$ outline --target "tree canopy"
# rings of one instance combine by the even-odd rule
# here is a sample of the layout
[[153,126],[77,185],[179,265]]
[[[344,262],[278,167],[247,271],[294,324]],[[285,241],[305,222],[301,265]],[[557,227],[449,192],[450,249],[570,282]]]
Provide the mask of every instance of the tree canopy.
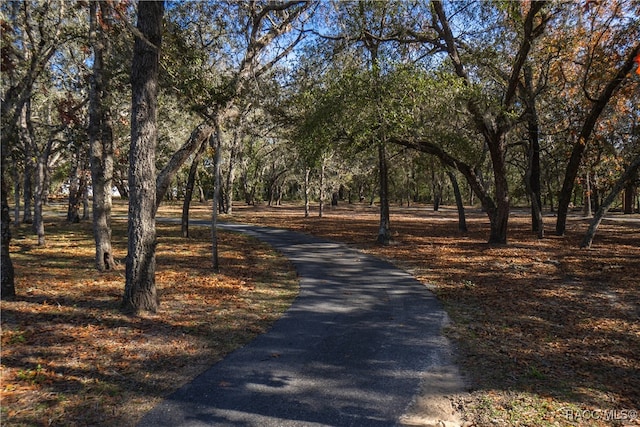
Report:
[[[266,203],[313,198],[377,203],[381,210],[380,243],[388,243],[393,224],[387,206],[393,201],[440,203],[444,193],[451,201],[455,190],[442,182],[445,173],[464,178],[457,194],[470,205],[478,204],[487,214],[489,243],[507,244],[509,213],[515,206],[532,208],[532,231],[544,237],[544,211],[557,212],[555,233],[563,234],[571,208],[598,211],[604,205],[632,212],[638,209],[637,157],[640,152],[638,94],[640,82],[640,3],[627,1],[591,2],[361,1],[357,2],[251,1],[219,1],[167,2],[161,24],[162,45],[158,52],[158,98],[156,154],[151,172],[157,188],[154,204],[198,190],[202,197],[214,198],[214,211],[232,213],[233,202]],[[82,220],[83,203],[92,195],[99,271],[113,266],[109,246],[109,197],[114,186],[121,197],[140,198],[132,191],[129,158],[132,142],[131,69],[135,69],[134,42],[153,45],[135,25],[142,5],[129,2],[56,2],[6,1],[0,5],[2,90],[2,184],[15,221],[31,223],[44,245],[42,205],[57,193],[68,199],[70,221]]]

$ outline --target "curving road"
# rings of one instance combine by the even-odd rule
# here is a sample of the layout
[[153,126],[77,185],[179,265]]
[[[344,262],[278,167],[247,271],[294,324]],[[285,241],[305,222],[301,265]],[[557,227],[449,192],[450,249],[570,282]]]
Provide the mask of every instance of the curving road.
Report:
[[221,224],[220,228],[250,234],[272,246],[293,262],[300,280],[300,293],[291,307],[269,332],[256,338],[252,343],[234,352],[169,397],[146,415],[138,426],[365,426],[396,426],[418,392],[425,375],[450,359],[451,350],[440,332],[448,319],[436,298],[411,276],[388,263],[333,242],[290,231],[243,225]]

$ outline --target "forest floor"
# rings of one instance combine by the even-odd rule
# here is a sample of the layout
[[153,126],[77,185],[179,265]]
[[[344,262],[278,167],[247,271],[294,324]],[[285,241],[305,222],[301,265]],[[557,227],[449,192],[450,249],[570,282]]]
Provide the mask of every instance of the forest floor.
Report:
[[[577,216],[570,219],[566,237],[549,236],[539,241],[529,230],[528,213],[515,210],[510,219],[509,245],[487,245],[488,219],[478,211],[468,211],[469,233],[458,233],[456,211],[446,207],[435,213],[427,207],[392,208],[393,243],[386,247],[375,245],[379,214],[375,207],[346,205],[326,210],[323,218],[304,218],[301,206],[234,207],[234,214],[220,219],[292,229],[336,240],[385,259],[412,273],[439,297],[453,321],[445,332],[457,347],[457,361],[466,378],[470,392],[450,398],[471,426],[509,426],[640,425],[640,338],[640,216],[624,216],[625,221],[604,221],[590,250],[578,249],[588,221]],[[58,216],[47,217],[48,243],[40,249],[27,225],[14,230],[11,252],[16,268],[17,301],[2,303],[2,425],[132,425],[159,400],[232,350],[266,329],[293,300],[297,287],[290,265],[263,245],[243,236],[221,232],[220,251],[223,271],[215,276],[210,269],[210,230],[192,226],[192,239],[183,239],[178,226],[158,224],[158,284],[162,303],[158,314],[132,318],[118,311],[124,285],[125,219],[114,220],[115,257],[123,263],[113,272],[99,274],[92,268],[94,255],[90,221],[69,226]],[[180,206],[168,204],[159,211],[159,217],[180,217]],[[193,206],[192,218],[209,219],[211,213],[207,206]],[[115,215],[126,216],[126,205],[120,204]],[[545,218],[549,230],[553,225],[553,218]]]
[[29,225],[12,229],[11,255],[16,272],[17,300],[1,302],[2,346],[0,397],[1,401],[0,426],[132,426],[160,400],[205,370],[231,351],[245,344],[264,331],[288,308],[298,291],[298,283],[291,264],[269,247],[243,235],[219,232],[221,273],[213,274],[211,267],[210,228],[192,227],[190,239],[181,238],[180,225],[158,224],[157,272],[156,279],[161,303],[158,313],[134,317],[123,314],[120,309],[125,280],[126,231],[126,204],[117,203],[113,225],[114,254],[120,264],[115,270],[100,274],[94,268],[95,247],[90,220],[68,225],[58,208],[45,214],[47,244],[39,248]]

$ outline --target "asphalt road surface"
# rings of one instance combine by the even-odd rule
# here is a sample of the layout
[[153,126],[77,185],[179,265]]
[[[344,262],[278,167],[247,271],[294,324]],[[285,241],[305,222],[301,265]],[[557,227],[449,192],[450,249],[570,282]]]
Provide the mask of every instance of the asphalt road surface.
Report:
[[333,242],[290,231],[242,225],[222,224],[220,228],[250,234],[269,244],[291,260],[297,271],[300,282],[300,293],[290,308],[271,330],[228,356],[162,402],[145,416],[138,426],[365,426],[396,426],[418,392],[427,372],[449,362],[451,351],[440,331],[447,321],[447,316],[434,296],[411,276],[388,263]]

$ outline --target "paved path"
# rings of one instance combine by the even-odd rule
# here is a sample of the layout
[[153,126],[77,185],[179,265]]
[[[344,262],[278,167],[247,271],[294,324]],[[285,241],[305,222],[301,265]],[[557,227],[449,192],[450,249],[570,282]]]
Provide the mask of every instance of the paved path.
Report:
[[300,293],[291,307],[269,332],[260,336],[248,345],[234,352],[169,397],[145,416],[138,426],[362,426],[395,426],[418,391],[423,375],[450,358],[450,349],[440,333],[448,318],[435,297],[410,275],[385,262],[339,244],[291,231],[241,225],[222,224],[221,228],[249,234],[273,246],[294,264],[300,280]]

